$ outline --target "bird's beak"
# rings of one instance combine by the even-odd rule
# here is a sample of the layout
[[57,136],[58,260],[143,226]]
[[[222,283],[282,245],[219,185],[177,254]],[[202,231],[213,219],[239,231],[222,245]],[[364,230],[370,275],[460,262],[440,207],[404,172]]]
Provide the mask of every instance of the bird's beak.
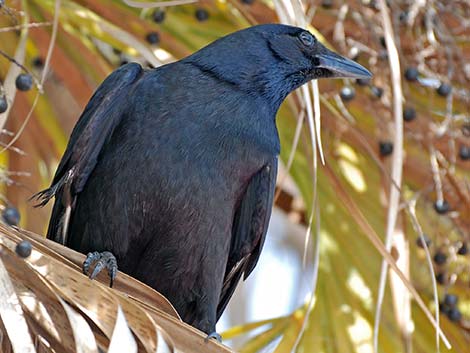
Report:
[[319,63],[318,68],[327,69],[331,73],[328,77],[335,78],[346,78],[365,79],[372,78],[372,73],[362,66],[355,62],[349,59],[343,57],[327,49],[325,53],[318,55]]

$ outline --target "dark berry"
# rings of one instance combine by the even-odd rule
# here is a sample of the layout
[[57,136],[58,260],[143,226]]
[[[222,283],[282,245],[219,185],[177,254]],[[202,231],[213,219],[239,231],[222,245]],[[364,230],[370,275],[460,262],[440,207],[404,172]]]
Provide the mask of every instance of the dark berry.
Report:
[[448,84],[444,83],[440,83],[442,84],[437,88],[437,93],[442,96],[444,97],[448,96],[451,92],[452,91],[452,87]]
[[5,112],[8,108],[8,104],[7,100],[5,96],[0,96],[0,114]]
[[375,0],[371,0],[367,2],[366,1],[366,5],[371,8],[376,10],[380,9],[378,7],[377,1]]
[[415,109],[410,107],[406,107],[403,111],[403,117],[404,121],[408,122],[414,120],[416,117],[416,113]]
[[152,17],[154,22],[158,23],[162,23],[165,19],[165,11],[164,11],[160,9],[156,9],[153,14]]
[[450,309],[444,302],[440,302],[439,305],[439,311],[443,314],[447,315],[450,310]]
[[23,91],[27,91],[31,89],[33,84],[33,81],[31,75],[27,74],[19,74],[16,79],[15,83],[18,90]]
[[393,151],[393,143],[391,142],[379,142],[379,151],[380,155],[384,157],[387,156],[391,155]]
[[386,48],[386,41],[384,37],[385,36],[381,36],[379,39],[381,45],[385,48]]
[[321,4],[322,7],[328,9],[332,8],[333,6],[333,0],[323,0]]
[[434,255],[434,262],[438,265],[444,265],[447,260],[447,256],[443,253],[439,251]]
[[9,206],[8,205],[3,212],[2,217],[4,222],[8,225],[12,226],[16,226],[18,225],[20,220],[20,216],[19,212],[16,208]]
[[459,149],[459,155],[460,159],[465,161],[470,160],[470,146],[466,146],[462,145]]
[[341,90],[340,92],[340,96],[342,99],[342,100],[347,102],[352,100],[355,96],[355,91],[352,87],[348,86],[344,86]]
[[388,60],[388,51],[384,49],[385,50],[381,50],[378,55],[378,59],[383,61]]
[[408,19],[408,12],[406,11],[402,11],[399,15],[399,21],[402,23],[406,22]]
[[464,255],[468,254],[468,247],[467,243],[464,242],[459,248],[457,252],[458,255]]
[[200,22],[202,22],[208,20],[209,16],[209,12],[206,9],[200,8],[196,10],[195,15],[196,19]]
[[439,200],[434,203],[434,208],[436,212],[440,214],[444,214],[448,212],[450,210],[450,206],[446,200],[439,201]]
[[372,94],[378,98],[381,98],[383,94],[383,89],[379,87],[375,86],[372,86],[371,88]]
[[241,0],[241,2],[247,5],[251,5],[253,4],[255,0]]
[[449,319],[450,320],[454,322],[458,322],[460,321],[462,316],[460,312],[457,308],[452,308],[448,311],[447,315]]
[[418,77],[419,73],[417,69],[418,68],[413,67],[409,67],[405,70],[405,74],[404,75],[406,80],[411,81],[416,81]]
[[[425,234],[423,234],[423,237],[418,237],[416,241],[417,246],[421,248],[424,248],[424,244],[429,248],[432,243],[431,239]],[[423,241],[424,239],[424,242]]]
[[30,256],[32,251],[32,246],[30,242],[25,240],[23,241],[22,241],[17,245],[15,250],[18,255],[23,258],[26,258]]
[[469,137],[470,135],[470,123],[467,122],[462,125],[461,130],[463,135]]
[[160,39],[159,34],[156,32],[151,32],[146,35],[146,39],[148,43],[154,45],[158,43],[159,43]]
[[456,295],[450,294],[446,294],[444,300],[444,304],[451,308],[455,307],[458,301],[458,297]]
[[360,86],[368,86],[370,83],[370,79],[366,79],[360,78],[361,79],[356,79],[356,83]]
[[436,278],[437,283],[441,284],[442,285],[446,284],[447,280],[447,275],[446,277],[445,273],[439,272],[441,273],[437,273]]
[[38,56],[39,57],[35,57],[32,61],[32,64],[35,68],[39,69],[43,68],[44,64],[44,62],[42,58]]

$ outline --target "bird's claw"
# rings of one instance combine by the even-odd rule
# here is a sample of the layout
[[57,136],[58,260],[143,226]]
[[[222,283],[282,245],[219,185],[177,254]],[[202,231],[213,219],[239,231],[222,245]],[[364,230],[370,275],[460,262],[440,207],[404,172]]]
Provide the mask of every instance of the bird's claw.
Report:
[[[117,261],[115,257],[111,252],[106,251],[101,253],[99,252],[92,252],[88,253],[83,265],[82,269],[84,274],[88,275],[90,279],[95,279],[102,270],[106,268],[108,270],[108,274],[110,278],[110,287],[112,287],[117,274],[118,267],[117,266]],[[91,268],[94,263],[96,265],[90,275]]]
[[205,337],[205,342],[208,342],[210,338],[211,339],[215,339],[217,342],[222,343],[222,339],[221,335],[216,332],[211,332],[213,333],[208,334],[206,338]]

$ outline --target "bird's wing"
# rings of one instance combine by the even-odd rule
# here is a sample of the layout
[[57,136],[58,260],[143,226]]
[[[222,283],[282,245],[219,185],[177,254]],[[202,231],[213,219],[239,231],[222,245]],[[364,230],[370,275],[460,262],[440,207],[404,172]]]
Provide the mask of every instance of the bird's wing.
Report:
[[242,275],[243,275],[245,280],[250,274],[256,265],[262,249],[266,235],[273,203],[277,171],[277,158],[275,158],[253,176],[247,188],[244,196],[235,214],[232,229],[232,237],[231,244],[223,286],[217,310],[217,319],[221,316]]
[[142,75],[144,69],[138,64],[132,63],[123,66],[108,76],[93,95],[72,132],[68,145],[55,174],[51,187],[32,196],[40,202],[37,206],[43,206],[54,196],[56,197],[48,232],[48,237],[65,244],[66,230],[76,194],[82,191],[98,160],[99,155],[105,142],[110,138],[115,128],[119,123],[126,108],[129,91]]

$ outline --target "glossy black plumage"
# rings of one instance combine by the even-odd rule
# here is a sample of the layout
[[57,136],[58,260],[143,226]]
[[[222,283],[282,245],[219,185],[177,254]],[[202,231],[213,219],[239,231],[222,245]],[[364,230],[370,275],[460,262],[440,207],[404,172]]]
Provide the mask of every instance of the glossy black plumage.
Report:
[[215,331],[215,324],[225,308],[240,278],[248,276],[256,265],[263,245],[271,212],[280,145],[274,118],[280,105],[291,91],[313,78],[330,77],[346,77],[363,78],[371,75],[362,67],[327,50],[307,32],[299,28],[280,25],[262,25],[234,33],[215,42],[183,60],[151,70],[144,70],[137,64],[128,64],[118,69],[106,79],[88,103],[74,130],[50,188],[38,194],[42,204],[56,196],[47,237],[84,253],[92,251],[111,251],[116,257],[120,269],[155,288],[170,300],[185,321],[208,333]]

